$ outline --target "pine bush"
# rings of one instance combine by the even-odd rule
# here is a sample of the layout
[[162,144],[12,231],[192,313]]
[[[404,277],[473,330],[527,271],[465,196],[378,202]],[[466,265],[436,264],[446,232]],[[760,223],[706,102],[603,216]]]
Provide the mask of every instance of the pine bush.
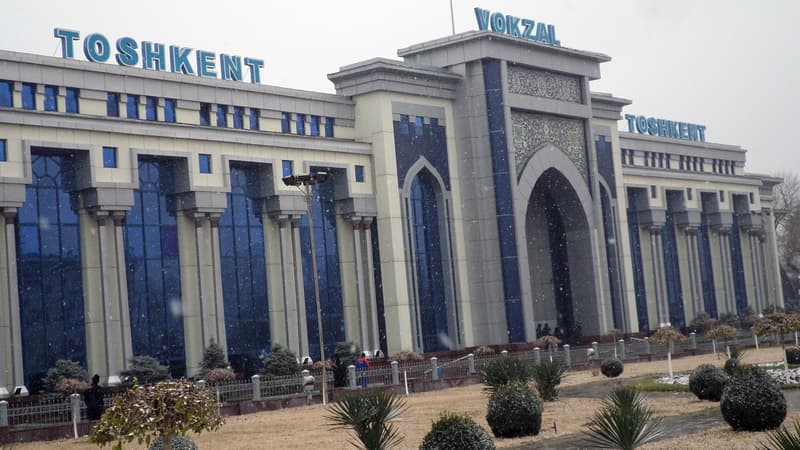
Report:
[[297,359],[294,353],[278,344],[274,344],[270,356],[264,363],[262,374],[269,377],[274,377],[293,376],[300,375],[302,368]]
[[80,382],[88,383],[89,379],[88,374],[78,362],[60,359],[55,362],[55,367],[49,369],[43,381],[43,390],[48,393],[62,393],[57,387],[59,382],[66,379],[76,380]]
[[540,431],[542,419],[542,403],[527,384],[518,382],[514,382],[504,385],[498,386],[490,396],[487,412],[486,419],[495,437],[515,437],[533,435],[537,435]]
[[466,414],[443,412],[433,424],[431,430],[424,438],[419,450],[439,450],[448,449],[471,450],[492,450],[496,448],[492,439],[485,430]]
[[748,367],[742,369],[732,378],[723,391],[720,407],[723,416],[727,423],[736,431],[760,431],[776,429],[780,426],[787,414],[787,404],[784,396],[779,386],[768,374],[756,367]]
[[729,375],[724,371],[710,364],[704,364],[697,367],[692,373],[689,378],[689,388],[692,393],[696,395],[698,399],[716,402],[720,401],[724,388],[730,380]]
[[170,375],[168,367],[161,364],[154,358],[150,356],[134,356],[130,362],[129,369],[121,372],[121,376],[123,383],[127,386],[133,385],[135,379],[137,384],[142,385],[152,384],[169,379]]
[[624,368],[624,364],[620,359],[616,358],[611,358],[604,360],[601,364],[600,369],[602,374],[607,377],[612,378],[617,377],[623,373]]
[[201,365],[201,376],[203,376],[210,371],[216,369],[228,369],[229,363],[226,357],[224,349],[212,339],[208,347],[205,348]]

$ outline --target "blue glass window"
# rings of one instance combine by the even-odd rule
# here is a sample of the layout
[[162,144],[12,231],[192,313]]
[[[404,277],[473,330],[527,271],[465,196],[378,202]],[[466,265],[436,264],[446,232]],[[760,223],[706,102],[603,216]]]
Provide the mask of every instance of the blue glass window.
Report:
[[[313,186],[313,196],[312,209],[314,217],[313,229],[316,248],[317,270],[325,348],[326,354],[331,355],[337,343],[345,340],[341,274],[340,274],[334,195],[334,183],[329,182]],[[315,302],[308,216],[303,215],[300,225],[302,261],[307,323],[316,325],[317,319]],[[308,326],[308,332],[310,353],[315,360],[319,360],[319,335],[317,326]]]
[[364,167],[363,165],[355,165],[355,178],[356,182],[365,182]]
[[13,107],[13,88],[14,82],[12,81],[0,80],[0,107]]
[[217,105],[216,118],[216,122],[217,127],[227,127],[228,123],[227,124],[227,119],[228,109],[226,105]]
[[17,230],[17,258],[20,316],[22,327],[23,365],[27,383],[45,374],[57,359],[67,359],[86,364],[86,352],[81,252],[78,214],[71,207],[72,199],[68,189],[73,173],[74,155],[52,154],[35,152],[31,155],[32,183],[26,187],[26,201],[19,210]]
[[250,108],[250,113],[249,117],[250,121],[250,129],[253,130],[259,130],[260,128],[259,118],[260,114],[260,110],[256,108]]
[[424,118],[420,116],[416,116],[415,119],[415,135],[418,136],[422,136],[424,133]]
[[283,160],[282,163],[282,171],[283,177],[291,176],[293,173],[293,161],[289,160]]
[[132,95],[128,94],[127,97],[126,106],[127,118],[132,119],[139,119],[139,95]]
[[22,106],[24,109],[28,109],[32,110],[36,109],[36,85],[31,83],[22,83]]
[[238,129],[243,129],[244,108],[239,106],[234,106],[233,111],[233,128]]
[[644,160],[643,158],[644,165],[645,167],[649,167],[649,163],[650,159],[649,156],[649,152],[645,151],[644,154]]
[[172,123],[176,122],[176,99],[165,98],[164,101],[164,121]]
[[[0,139],[0,161],[6,161],[7,159],[7,140],[5,139]],[[751,204],[752,202],[752,192],[751,194]]]
[[281,115],[281,132],[284,133],[290,133],[291,131],[291,113],[286,112],[282,112]]
[[145,104],[146,120],[149,121],[157,121],[157,114],[158,98],[151,96],[147,96],[145,100]]
[[629,165],[633,166],[634,164],[634,157],[635,151],[633,150],[628,150]]
[[334,118],[332,117],[326,117],[325,124],[325,137],[334,137]]
[[199,154],[199,169],[200,173],[205,174],[210,174],[212,171],[211,158],[211,154]]
[[58,86],[45,85],[44,102],[44,107],[45,111],[58,111],[58,104],[57,100],[58,92]]
[[110,117],[119,117],[119,94],[110,92],[107,95],[107,115]]
[[199,120],[201,126],[210,126],[210,104],[206,103],[201,103],[199,113]]
[[410,131],[409,122],[409,116],[404,114],[400,114],[399,126],[399,130],[401,135],[409,135]]
[[310,135],[313,136],[319,136],[320,134],[320,118],[319,116],[311,115],[310,118]]
[[693,192],[692,188],[686,188],[687,198],[688,200],[692,200],[693,198]]
[[65,91],[66,91],[66,96],[65,100],[67,113],[79,113],[79,101],[80,93],[78,88],[73,88],[67,87]]
[[117,148],[113,147],[103,146],[103,168],[117,168]]
[[425,352],[447,350],[440,342],[439,336],[448,335],[447,312],[445,297],[443,265],[441,243],[439,228],[440,214],[440,206],[437,199],[438,193],[438,184],[429,172],[421,171],[412,182],[410,201],[412,228],[411,232],[414,239],[414,264],[416,268],[418,303],[423,348]]
[[263,226],[256,199],[259,181],[257,172],[244,165],[232,164],[230,169],[231,191],[228,195],[228,207],[219,219],[219,234],[223,291],[228,358],[234,370],[248,377],[258,372],[261,367],[260,354],[271,347],[270,336],[265,250]]
[[149,355],[171,366],[173,376],[179,377],[185,375],[184,331],[181,298],[181,286],[178,235],[173,194],[174,161],[163,159],[140,158],[138,167],[139,189],[134,191],[134,205],[126,216],[124,229],[125,241],[125,256],[133,351],[134,355]]
[[305,135],[305,121],[306,115],[304,114],[297,114],[296,117],[296,133],[299,135]]
[[627,160],[626,157],[627,157],[626,153],[626,149],[621,149],[621,163],[622,165],[626,165],[627,164]]

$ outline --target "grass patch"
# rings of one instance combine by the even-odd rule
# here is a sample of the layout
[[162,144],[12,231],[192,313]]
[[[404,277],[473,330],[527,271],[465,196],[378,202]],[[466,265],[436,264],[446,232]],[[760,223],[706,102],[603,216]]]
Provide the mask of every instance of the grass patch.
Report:
[[688,385],[676,384],[670,384],[658,383],[656,379],[650,378],[643,378],[634,380],[626,385],[636,388],[638,390],[646,392],[689,392],[689,388]]

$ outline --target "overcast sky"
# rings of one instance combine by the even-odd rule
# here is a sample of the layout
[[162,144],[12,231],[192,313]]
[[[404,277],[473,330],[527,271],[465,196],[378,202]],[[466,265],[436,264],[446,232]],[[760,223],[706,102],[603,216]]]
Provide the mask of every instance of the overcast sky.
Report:
[[[792,0],[764,0],[758,1],[702,0],[547,0],[453,0],[456,32],[478,29],[473,11],[476,6],[555,25],[562,46],[608,54],[613,60],[601,66],[602,79],[592,82],[592,89],[631,99],[634,103],[624,112],[707,125],[707,141],[741,146],[747,150],[747,171],[770,174],[782,170],[800,171],[800,150],[792,137],[799,127],[797,109],[800,104],[800,33],[796,28],[800,13],[800,2]],[[96,31],[113,41],[122,36],[263,59],[262,83],[316,91],[334,92],[326,75],[345,65],[373,57],[396,57],[397,49],[451,34],[449,0],[277,1],[258,0],[208,1],[201,0],[71,1],[4,0],[0,49],[55,56],[62,55],[52,28],[59,27],[80,31],[82,37]]]

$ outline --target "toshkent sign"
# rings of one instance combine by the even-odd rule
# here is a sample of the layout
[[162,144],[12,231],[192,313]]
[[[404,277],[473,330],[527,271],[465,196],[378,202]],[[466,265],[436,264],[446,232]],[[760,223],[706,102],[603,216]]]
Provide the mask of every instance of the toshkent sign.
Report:
[[706,126],[683,122],[680,122],[645,116],[626,114],[625,116],[628,126],[628,131],[632,133],[637,132],[641,134],[695,141],[705,142],[705,134]]
[[[113,55],[118,65],[132,67],[141,65],[141,68],[159,71],[167,71],[197,76],[239,81],[243,80],[243,73],[248,71],[250,83],[260,83],[260,71],[264,66],[264,60],[227,54],[217,54],[213,52],[146,41],[137,41],[130,37],[122,37],[116,40],[113,48],[105,36],[98,33],[92,33],[83,38],[83,51],[87,60],[93,62],[107,62]],[[62,58],[74,59],[74,41],[80,41],[80,32],[56,27],[53,36],[61,41]],[[219,74],[216,70],[219,65]]]
[[479,30],[483,31],[490,29],[494,32],[503,33],[512,36],[518,37],[537,42],[545,43],[556,46],[560,46],[560,41],[556,39],[556,34],[554,25],[537,22],[531,19],[518,17],[510,15],[505,15],[500,12],[493,12],[477,7],[474,9]]

